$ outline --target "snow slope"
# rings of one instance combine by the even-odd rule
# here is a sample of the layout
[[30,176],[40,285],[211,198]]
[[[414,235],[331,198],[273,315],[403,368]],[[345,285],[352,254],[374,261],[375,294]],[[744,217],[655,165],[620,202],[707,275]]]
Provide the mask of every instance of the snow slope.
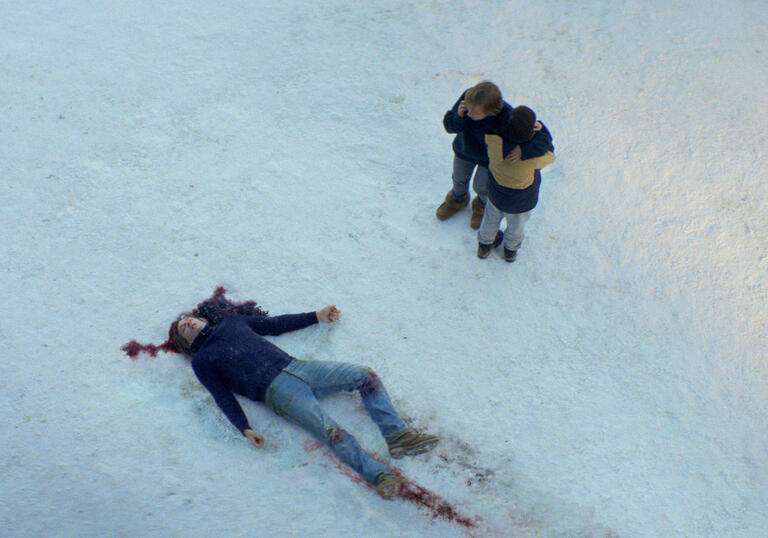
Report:
[[[397,464],[405,474],[480,520],[471,535],[761,536],[768,525],[768,352],[768,186],[758,159],[767,152],[768,9],[763,1],[693,2],[668,7],[645,2],[340,2],[191,2],[0,2],[0,220],[6,229],[0,244],[0,408],[0,523],[9,536],[137,535],[452,536],[468,532],[402,501],[386,502],[342,472],[305,434],[258,405],[242,401],[251,422],[268,440],[262,452],[251,448],[230,426],[179,355],[129,360],[119,349],[128,340],[163,342],[169,322],[223,284],[235,300],[254,299],[275,314],[339,305],[343,321],[274,339],[294,356],[369,364],[383,377],[396,405],[413,424],[445,438],[437,451]],[[462,90],[485,78],[498,83],[509,103],[531,105],[555,135],[557,162],[544,172],[541,197],[516,264],[477,259],[467,212],[441,224],[433,212],[450,186],[451,142],[440,121]],[[327,401],[333,416],[382,457],[386,448],[356,397],[341,395]]]

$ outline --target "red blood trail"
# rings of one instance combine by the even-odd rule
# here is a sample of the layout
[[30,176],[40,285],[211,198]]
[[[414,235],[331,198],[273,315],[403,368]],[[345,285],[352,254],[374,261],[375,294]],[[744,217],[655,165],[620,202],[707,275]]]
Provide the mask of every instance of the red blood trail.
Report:
[[130,358],[136,360],[140,352],[145,352],[153,357],[157,356],[158,351],[178,353],[178,351],[173,343],[169,340],[158,346],[153,344],[141,344],[132,339],[130,342],[121,347],[121,350],[125,351]]
[[[458,525],[468,529],[476,527],[479,522],[475,519],[462,515],[457,508],[435,493],[424,488],[406,478],[399,469],[391,469],[398,475],[406,479],[399,497],[414,504],[421,510],[425,512],[434,519],[438,518]],[[339,459],[322,443],[316,440],[307,440],[304,444],[305,451],[312,452],[320,450],[333,461],[336,467],[346,476],[359,483],[363,483],[372,489],[373,486],[364,481],[357,473]],[[369,452],[371,456],[380,461],[377,456]]]

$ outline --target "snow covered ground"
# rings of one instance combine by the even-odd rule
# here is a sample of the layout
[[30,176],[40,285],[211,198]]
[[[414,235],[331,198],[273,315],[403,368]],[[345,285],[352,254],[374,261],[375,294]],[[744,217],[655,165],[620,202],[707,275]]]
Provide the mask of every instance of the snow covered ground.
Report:
[[[0,1],[0,272],[0,408],[0,528],[9,536],[166,536],[253,535],[276,536],[665,536],[762,536],[768,526],[768,322],[768,182],[759,158],[767,154],[768,8],[764,2],[497,2],[300,2]],[[397,407],[417,426],[444,438],[436,452],[396,464],[408,477],[445,498],[479,523],[471,530],[431,516],[404,501],[386,502],[345,474],[308,436],[255,403],[243,402],[252,423],[267,439],[259,452],[234,431],[178,354],[129,360],[119,347],[130,340],[161,343],[174,316],[210,295],[221,284],[235,300],[255,299],[273,314],[304,311],[336,303],[343,321],[276,338],[294,356],[369,364],[383,377]],[[516,264],[477,259],[468,211],[441,224],[433,213],[450,185],[452,137],[443,131],[441,118],[462,90],[485,78],[498,82],[508,102],[534,107],[554,135],[558,161],[544,173],[541,197]],[[355,396],[340,395],[326,402],[333,416],[382,457],[386,447]]]

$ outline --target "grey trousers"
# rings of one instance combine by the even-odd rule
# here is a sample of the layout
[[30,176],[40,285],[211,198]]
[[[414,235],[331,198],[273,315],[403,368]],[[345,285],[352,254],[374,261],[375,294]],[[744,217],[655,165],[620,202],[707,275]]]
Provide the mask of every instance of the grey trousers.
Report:
[[484,244],[492,244],[495,237],[502,219],[506,217],[507,225],[504,235],[503,245],[506,250],[518,250],[524,238],[524,227],[531,215],[532,211],[521,213],[506,213],[501,211],[488,201],[486,205],[482,222],[478,232],[478,242]]
[[486,203],[488,196],[488,181],[489,173],[488,168],[476,164],[459,158],[454,155],[452,181],[453,179],[453,194],[455,198],[460,199],[464,198],[469,191],[469,184],[473,172],[477,166],[474,176],[474,180],[472,185],[473,189],[482,203]]

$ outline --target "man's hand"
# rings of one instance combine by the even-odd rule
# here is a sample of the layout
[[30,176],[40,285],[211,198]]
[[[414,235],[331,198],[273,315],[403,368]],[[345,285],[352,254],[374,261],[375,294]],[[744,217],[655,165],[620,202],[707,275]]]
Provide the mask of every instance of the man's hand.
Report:
[[468,108],[465,103],[464,101],[461,101],[458,108],[458,113],[459,117],[466,117],[468,113]]
[[521,157],[521,149],[520,145],[516,145],[515,148],[510,151],[504,159],[506,161],[510,162],[514,162],[520,159]]
[[340,310],[337,309],[335,305],[329,305],[320,310],[316,311],[316,315],[318,320],[323,322],[330,323],[334,322],[338,320],[340,315]]
[[244,436],[248,438],[252,445],[257,448],[261,448],[264,442],[264,438],[260,435],[255,432],[251,429],[247,429],[243,431]]

